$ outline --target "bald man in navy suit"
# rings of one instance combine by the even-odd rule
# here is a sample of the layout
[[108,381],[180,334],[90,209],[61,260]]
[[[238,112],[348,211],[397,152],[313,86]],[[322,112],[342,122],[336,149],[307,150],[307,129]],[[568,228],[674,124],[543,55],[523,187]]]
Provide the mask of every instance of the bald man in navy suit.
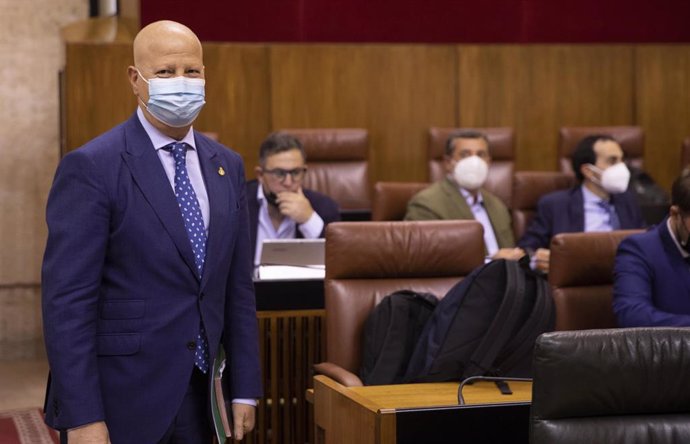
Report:
[[164,443],[209,444],[212,433],[208,412],[209,367],[221,345],[225,349],[232,407],[233,434],[239,440],[254,427],[256,399],[262,395],[248,218],[243,162],[234,152],[193,130],[192,124],[205,102],[202,46],[192,31],[178,23],[163,20],[144,27],[134,40],[134,65],[128,68],[129,79],[139,104],[136,113],[127,121],[65,156],[60,162],[48,200],[47,217],[49,231],[42,276],[44,333],[51,374],[45,409],[47,424],[61,431],[62,442],[77,443],[149,444]]

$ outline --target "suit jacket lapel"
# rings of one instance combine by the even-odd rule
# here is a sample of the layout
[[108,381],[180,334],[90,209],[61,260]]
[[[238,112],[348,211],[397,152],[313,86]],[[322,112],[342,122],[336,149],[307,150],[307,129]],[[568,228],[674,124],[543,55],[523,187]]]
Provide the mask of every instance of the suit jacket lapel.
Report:
[[571,199],[569,199],[568,209],[570,214],[570,232],[584,232],[585,228],[584,202],[583,195],[580,184],[570,190],[571,195]]
[[232,237],[231,232],[237,228],[228,225],[230,205],[237,201],[236,196],[231,196],[229,183],[228,166],[223,164],[221,157],[217,155],[217,149],[203,138],[197,137],[195,139],[201,168],[205,183],[209,202],[210,217],[206,251],[206,259],[202,278],[201,287],[203,289],[224,251],[228,246],[226,240]]
[[452,219],[474,219],[474,216],[464,197],[451,181],[448,179],[444,179],[442,186],[447,198],[446,201],[449,207],[450,217]]
[[[669,232],[667,224],[668,216],[660,223],[655,227],[660,237],[663,246],[664,252],[668,258],[669,262],[673,268],[675,276],[687,276],[687,271],[688,264],[682,256]],[[682,280],[686,288],[686,292],[690,292],[690,283],[687,278]]]
[[257,196],[258,187],[259,185],[258,180],[255,179],[247,182],[246,190],[247,196],[246,196],[248,211],[249,221],[250,243],[252,251],[252,264],[254,264],[255,259],[258,222],[258,218],[259,206]]
[[157,215],[162,224],[172,239],[184,261],[196,277],[196,267],[191,246],[174,192],[166,175],[157,153],[135,114],[127,123],[125,133],[126,150],[122,155],[124,161],[130,170],[134,180]]

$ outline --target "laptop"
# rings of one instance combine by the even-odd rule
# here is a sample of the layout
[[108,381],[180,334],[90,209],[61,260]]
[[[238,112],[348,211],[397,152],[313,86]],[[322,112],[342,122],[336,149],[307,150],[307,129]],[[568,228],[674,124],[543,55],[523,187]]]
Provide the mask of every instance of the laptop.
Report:
[[311,267],[323,267],[325,264],[325,239],[265,239],[263,243],[259,265],[281,265]]

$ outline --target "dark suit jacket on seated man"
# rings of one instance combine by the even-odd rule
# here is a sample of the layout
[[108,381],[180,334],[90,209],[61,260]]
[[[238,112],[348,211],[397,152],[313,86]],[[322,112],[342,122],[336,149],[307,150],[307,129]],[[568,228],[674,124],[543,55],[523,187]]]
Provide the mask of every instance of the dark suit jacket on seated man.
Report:
[[261,256],[262,244],[264,239],[307,238],[313,239],[323,237],[328,223],[340,220],[340,213],[336,202],[328,196],[311,190],[303,189],[302,182],[307,171],[306,158],[302,144],[297,138],[285,133],[272,133],[262,142],[259,155],[259,164],[256,168],[257,180],[248,182],[247,195],[250,220],[250,232],[254,257],[254,264],[258,265]]
[[630,236],[624,239],[619,246],[615,260],[614,277],[613,309],[620,327],[675,326],[690,327],[690,247],[688,243],[690,235],[690,175],[675,180],[672,189],[672,203],[668,216],[663,222],[644,233]]
[[562,190],[547,194],[539,200],[535,217],[517,245],[533,254],[536,268],[548,273],[549,247],[552,236],[566,232],[588,232],[643,228],[644,222],[639,206],[634,195],[627,190],[630,174],[623,161],[623,152],[618,143],[609,136],[593,135],[585,138],[579,143],[571,159],[579,184],[568,190]]
[[177,22],[155,22],[142,29],[134,40],[134,66],[128,67],[129,80],[140,107],[129,120],[65,156],[58,168],[47,204],[48,238],[42,272],[44,334],[51,375],[45,406],[46,422],[71,443],[149,444],[176,442],[207,444],[213,432],[208,414],[209,368],[221,343],[225,350],[232,406],[233,436],[239,439],[253,428],[256,400],[262,393],[258,348],[258,338],[243,162],[238,154],[192,130],[192,124],[204,103],[204,69],[201,44],[192,31]]
[[488,256],[495,258],[517,259],[525,254],[521,249],[514,248],[515,244],[509,211],[500,199],[482,187],[487,177],[490,159],[488,139],[482,133],[471,131],[460,131],[450,135],[447,142],[444,161],[447,177],[415,195],[408,204],[405,220],[434,220],[475,219],[484,226],[484,238]]

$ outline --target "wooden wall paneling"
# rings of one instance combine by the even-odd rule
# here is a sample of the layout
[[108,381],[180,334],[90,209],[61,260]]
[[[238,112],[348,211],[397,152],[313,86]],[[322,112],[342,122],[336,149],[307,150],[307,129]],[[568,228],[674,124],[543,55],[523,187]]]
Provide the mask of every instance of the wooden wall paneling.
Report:
[[426,131],[431,126],[450,126],[456,122],[455,101],[455,50],[450,46],[394,45],[276,45],[271,47],[270,63],[272,100],[272,125],[274,129],[307,127],[360,127],[368,129],[370,138],[370,177],[372,182],[386,180],[420,181],[426,179]]
[[468,46],[458,46],[458,68],[459,126],[511,126],[515,128],[517,141],[516,166],[518,170],[554,170],[557,164],[558,127],[566,125],[619,125],[632,124],[634,120],[633,56],[631,46],[540,45],[526,46],[505,45],[487,46]]
[[[518,92],[523,88],[525,71],[520,69],[522,62],[522,47],[513,45],[461,45],[456,48],[458,63],[458,121],[455,126],[464,127],[500,127],[505,126],[517,129],[522,106]],[[519,139],[519,132],[515,135]]]
[[64,152],[73,150],[125,120],[132,114],[136,106],[136,99],[132,92],[127,75],[127,67],[133,63],[131,42],[112,42],[108,43],[66,43],[66,61],[64,77],[65,85],[64,97],[66,101],[65,108],[65,141]]
[[206,104],[194,125],[197,130],[218,133],[220,142],[238,152],[244,159],[247,179],[254,178],[253,167],[257,164],[259,145],[270,129],[270,89],[268,71],[268,54],[266,46],[260,45],[221,43],[217,44],[207,43],[203,45],[206,80]]
[[645,169],[664,187],[668,189],[683,167],[680,163],[682,142],[685,137],[690,136],[690,45],[646,45],[636,47],[636,93],[637,97],[636,122],[645,129]]
[[631,46],[567,46],[563,45],[549,46],[525,46],[522,69],[526,69],[528,82],[520,92],[523,111],[519,128],[521,134],[518,149],[519,169],[553,169],[557,167],[558,128],[563,126],[608,125],[629,125],[634,123],[633,53]]

